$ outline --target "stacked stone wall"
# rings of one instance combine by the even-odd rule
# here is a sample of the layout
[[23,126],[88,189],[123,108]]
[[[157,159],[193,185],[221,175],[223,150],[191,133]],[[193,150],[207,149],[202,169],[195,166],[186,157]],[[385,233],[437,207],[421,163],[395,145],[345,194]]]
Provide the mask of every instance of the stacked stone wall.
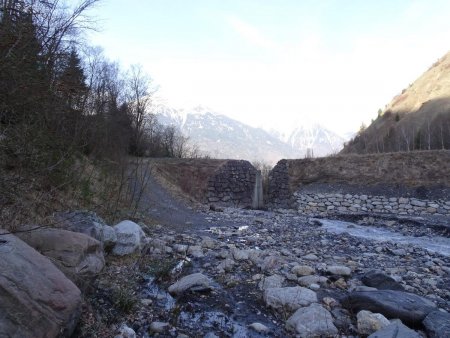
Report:
[[293,202],[292,195],[290,188],[290,183],[288,167],[288,160],[280,160],[277,164],[269,173],[269,182],[267,195],[268,197],[268,203],[270,207],[283,208],[289,208],[293,206]]
[[[336,186],[343,186],[340,192],[349,193],[353,191],[346,191],[345,185],[356,193],[372,193],[375,197],[390,191],[386,196],[393,197],[388,195],[430,198],[430,196],[422,196],[409,192],[438,191],[450,191],[450,151],[446,150],[438,151],[422,151],[398,153],[390,153],[358,155],[354,154],[334,156],[323,158],[284,160],[279,161],[269,175],[268,205],[273,208],[281,208],[294,207],[296,200],[293,195],[297,191],[307,190],[315,192],[308,187],[319,186],[323,189],[319,192],[336,192]],[[374,187],[382,187],[381,191],[374,192]],[[373,200],[377,203],[385,201]],[[403,209],[399,212],[408,212]],[[416,210],[420,213],[425,210]],[[348,208],[352,206],[340,206]],[[402,191],[407,193],[403,196]]]
[[405,215],[450,215],[450,201],[442,199],[436,200],[428,200],[404,197],[392,197],[361,195],[344,194],[336,193],[306,194],[297,191],[294,195],[298,210],[303,213],[308,214],[327,214],[350,213],[366,212],[371,213],[379,213]]
[[240,160],[229,160],[218,169],[208,180],[207,197],[207,201],[211,204],[221,206],[244,207],[251,207],[255,184],[257,170],[248,161]]

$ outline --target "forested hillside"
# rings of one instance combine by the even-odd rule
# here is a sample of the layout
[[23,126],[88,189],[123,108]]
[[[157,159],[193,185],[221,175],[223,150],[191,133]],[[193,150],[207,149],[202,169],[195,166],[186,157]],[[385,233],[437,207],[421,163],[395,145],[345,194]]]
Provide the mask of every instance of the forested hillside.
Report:
[[84,0],[71,7],[57,0],[43,1],[7,0],[0,3],[0,218],[7,223],[27,214],[32,209],[44,214],[59,204],[64,204],[64,198],[56,198],[54,194],[64,192],[76,200],[90,200],[101,193],[95,183],[102,180],[101,189],[104,200],[116,194],[123,195],[123,175],[127,170],[128,156],[180,157],[192,154],[188,148],[187,141],[176,129],[159,125],[150,111],[154,89],[150,78],[138,65],[123,69],[115,62],[108,60],[102,53],[101,49],[87,45],[84,38],[86,30],[96,28],[95,19],[89,15],[89,11],[99,0]]
[[356,137],[345,146],[343,153],[362,153],[385,152],[439,149],[450,149],[450,54],[449,52],[430,67],[424,74],[406,88],[389,103],[384,110],[380,110],[377,118],[369,127],[361,129]]

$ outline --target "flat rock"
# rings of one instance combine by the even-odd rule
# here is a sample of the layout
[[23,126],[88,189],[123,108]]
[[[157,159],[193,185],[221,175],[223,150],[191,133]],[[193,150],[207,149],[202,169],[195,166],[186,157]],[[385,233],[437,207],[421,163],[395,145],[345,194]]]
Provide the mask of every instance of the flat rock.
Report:
[[209,290],[213,288],[210,285],[211,282],[209,278],[204,275],[200,273],[196,273],[189,275],[182,278],[178,281],[169,287],[168,291],[172,294],[179,295],[189,290],[194,288],[199,291]]
[[117,238],[116,244],[113,249],[113,254],[121,256],[135,253],[140,251],[145,243],[145,234],[139,225],[131,221],[126,220],[119,223],[113,227],[115,231]]
[[338,335],[338,330],[333,323],[332,315],[325,308],[318,304],[315,303],[308,306],[309,307],[300,308],[287,320],[286,327],[288,330],[296,332],[298,337],[304,338],[321,337],[332,337]]
[[0,238],[0,305],[0,337],[34,337],[38,338],[64,336],[70,336],[73,332],[81,312],[81,294],[77,286],[64,275],[48,258],[44,256],[15,236],[3,234]]
[[18,233],[17,236],[25,242],[43,255],[47,257],[70,279],[79,286],[87,284],[91,278],[96,276],[103,269],[105,262],[103,248],[100,242],[93,238],[82,233],[74,232],[61,229],[47,228],[40,228],[40,229]]
[[366,273],[360,280],[367,286],[376,288],[382,290],[396,290],[405,291],[402,285],[396,281],[391,277],[385,274],[380,271],[373,270]]
[[397,318],[408,324],[416,325],[420,325],[424,318],[432,311],[436,309],[436,305],[428,299],[418,296],[414,294],[401,291],[391,290],[378,290],[376,291],[362,291],[352,292],[341,301],[343,305],[354,311],[366,310],[377,313],[381,313],[388,318]]
[[264,300],[267,305],[275,309],[279,309],[291,311],[294,311],[303,306],[307,306],[318,301],[317,296],[315,292],[306,288],[300,287],[285,287],[283,288],[270,288],[265,290],[264,295]]
[[395,320],[390,324],[382,329],[370,335],[368,338],[423,338],[417,332],[411,329],[406,326],[399,320]]
[[450,314],[442,311],[437,310],[429,313],[423,322],[423,324],[425,327],[426,331],[430,338],[439,338],[450,337]]
[[357,325],[358,333],[365,336],[369,335],[389,325],[390,323],[388,319],[379,313],[373,313],[369,311],[363,310],[357,313]]

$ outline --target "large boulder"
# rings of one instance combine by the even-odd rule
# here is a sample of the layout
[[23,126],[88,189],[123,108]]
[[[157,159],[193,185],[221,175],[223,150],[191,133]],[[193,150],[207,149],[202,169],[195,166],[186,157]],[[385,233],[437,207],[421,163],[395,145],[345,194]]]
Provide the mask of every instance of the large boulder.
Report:
[[104,220],[93,212],[87,211],[74,211],[70,212],[60,212],[55,215],[56,220],[60,223],[62,228],[72,231],[82,233],[94,238],[103,243],[105,250],[109,251],[115,245],[117,238],[116,234],[113,228],[105,223]]
[[363,310],[367,310],[373,312],[382,314],[388,318],[397,318],[403,321],[404,323],[418,326],[429,313],[436,309],[436,305],[431,301],[425,298],[407,292],[391,290],[378,290],[374,291],[360,291],[352,292],[342,300],[343,305],[356,312]]
[[268,306],[278,310],[286,311],[294,311],[301,307],[310,305],[312,303],[318,302],[317,296],[315,292],[309,289],[297,286],[298,287],[287,287],[269,288],[265,290],[264,295],[264,300]]
[[420,334],[404,325],[400,320],[394,320],[391,324],[371,334],[368,338],[423,338]]
[[0,337],[47,338],[60,336],[69,337],[72,333],[78,321],[81,311],[81,293],[74,283],[67,278],[52,262],[17,237],[0,232],[0,311]]
[[286,327],[288,330],[296,332],[298,337],[304,338],[321,337],[333,337],[338,335],[338,330],[333,323],[332,316],[328,310],[316,303],[314,303],[307,307],[300,308],[286,321]]
[[423,323],[425,327],[426,331],[430,338],[439,338],[450,337],[450,314],[448,313],[437,310],[428,314]]
[[373,270],[366,273],[361,279],[363,283],[367,286],[385,290],[397,290],[404,291],[404,287],[399,283],[389,276],[380,271]]
[[117,241],[114,247],[112,252],[113,254],[121,256],[135,253],[140,251],[144,245],[146,237],[145,234],[139,225],[129,220],[126,220],[119,223],[113,227],[117,237]]
[[46,228],[39,228],[35,230],[20,232],[16,235],[33,248],[48,258],[69,278],[79,286],[85,285],[90,279],[98,274],[103,268],[105,264],[104,254],[101,243],[93,238],[84,234],[60,229]]

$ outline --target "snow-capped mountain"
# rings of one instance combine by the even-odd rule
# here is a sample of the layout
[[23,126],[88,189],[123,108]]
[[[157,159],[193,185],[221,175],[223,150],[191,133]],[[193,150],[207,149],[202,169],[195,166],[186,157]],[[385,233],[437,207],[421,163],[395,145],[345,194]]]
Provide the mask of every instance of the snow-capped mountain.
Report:
[[273,164],[282,158],[302,158],[306,156],[308,149],[312,149],[315,156],[324,156],[340,150],[343,142],[342,138],[318,125],[314,125],[314,129],[298,127],[288,136],[276,131],[269,132],[260,128],[255,128],[231,118],[217,113],[207,107],[199,106],[190,110],[178,110],[161,105],[156,108],[155,112],[160,122],[165,125],[172,125],[180,129],[191,141],[199,147],[202,152],[216,158],[246,159],[251,161],[262,160]]
[[345,140],[341,137],[320,125],[318,124],[312,124],[314,125],[296,127],[292,132],[286,142],[294,149],[298,149],[301,152],[307,149],[312,149],[313,155],[318,157],[333,154],[339,152],[342,148]]

